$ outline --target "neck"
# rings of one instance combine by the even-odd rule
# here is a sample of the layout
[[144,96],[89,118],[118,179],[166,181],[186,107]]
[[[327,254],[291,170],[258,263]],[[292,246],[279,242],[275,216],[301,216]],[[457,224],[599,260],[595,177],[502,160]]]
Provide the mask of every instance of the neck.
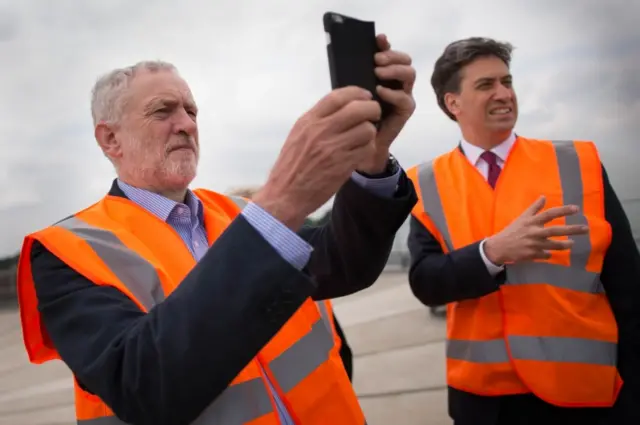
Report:
[[491,150],[505,141],[511,134],[511,130],[491,132],[480,132],[467,129],[461,129],[464,139],[468,142],[484,150]]
[[184,203],[186,198],[187,188],[162,188],[155,186],[134,181],[121,177],[117,177],[122,181],[128,185],[160,195],[166,198],[174,201],[180,203]]

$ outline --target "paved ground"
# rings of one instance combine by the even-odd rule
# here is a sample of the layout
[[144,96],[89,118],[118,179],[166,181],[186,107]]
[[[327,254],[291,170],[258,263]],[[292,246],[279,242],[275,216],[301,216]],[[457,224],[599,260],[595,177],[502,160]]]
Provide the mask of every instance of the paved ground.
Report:
[[[429,317],[427,310],[413,297],[407,284],[405,274],[386,272],[375,286],[366,291],[334,302],[336,314],[343,327],[356,356],[354,368],[354,385],[367,415],[369,425],[450,425],[446,410],[444,363],[444,323]],[[74,421],[70,375],[65,366],[57,362],[35,367],[27,363],[22,344],[15,311],[2,311],[0,315],[0,425],[72,425]]]

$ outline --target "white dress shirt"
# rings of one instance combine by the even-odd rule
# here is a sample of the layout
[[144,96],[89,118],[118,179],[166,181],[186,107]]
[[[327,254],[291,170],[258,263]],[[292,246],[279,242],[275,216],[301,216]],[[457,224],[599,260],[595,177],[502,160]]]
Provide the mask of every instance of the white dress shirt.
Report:
[[[463,151],[469,161],[481,174],[486,180],[488,177],[489,164],[480,157],[485,150],[468,142],[462,138],[460,143]],[[516,137],[513,132],[506,140],[490,150],[497,156],[497,165],[502,169],[511,149],[515,143]],[[485,238],[480,245],[480,254],[490,274],[494,276],[503,270],[504,266],[499,266],[492,263],[485,255],[484,248]]]

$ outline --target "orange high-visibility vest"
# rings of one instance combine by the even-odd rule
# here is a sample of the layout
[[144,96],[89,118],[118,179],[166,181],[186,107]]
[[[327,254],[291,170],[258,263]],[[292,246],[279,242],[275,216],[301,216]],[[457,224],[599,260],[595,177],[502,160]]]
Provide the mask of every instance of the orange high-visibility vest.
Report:
[[338,356],[342,345],[342,341],[335,328],[333,307],[332,306],[331,300],[327,299],[328,300],[316,301],[316,303],[322,314],[322,317],[329,326],[333,336],[334,341],[334,345],[332,349]]
[[[191,253],[177,234],[170,226],[128,199],[108,195],[99,202],[52,226],[25,237],[18,268],[18,292],[24,340],[30,361],[37,364],[61,358],[45,332],[38,309],[30,262],[32,241],[37,240],[69,266],[96,284],[113,286],[134,300],[143,311],[147,311],[170,295],[196,263]],[[197,423],[235,425],[279,425],[277,413],[264,373],[268,376],[297,424],[312,425],[364,425],[365,418],[336,348],[329,302],[314,302],[309,298],[275,336],[235,378],[228,387],[197,419]],[[246,203],[243,198],[231,198],[198,188],[194,193],[203,202],[205,225],[210,245],[224,231]],[[125,425],[97,396],[82,390],[74,380],[76,412],[78,424]]]
[[452,303],[447,306],[447,381],[451,387],[474,394],[490,396],[526,393],[532,393],[546,402],[562,407],[597,406],[613,406],[622,383],[617,368],[617,326],[599,278],[605,254],[611,240],[610,227],[604,216],[602,170],[597,148],[590,142],[557,142],[533,140],[518,137],[505,164],[494,190],[458,148],[431,161],[412,168],[408,173],[419,193],[419,201],[412,213],[440,243],[444,252],[448,253],[496,234],[518,217],[541,195],[546,195],[545,209],[570,204],[578,205],[581,211],[573,216],[554,220],[547,225],[589,224],[590,234],[572,237],[575,243],[570,251],[553,252],[550,259],[506,265],[506,281],[498,291],[480,298]]

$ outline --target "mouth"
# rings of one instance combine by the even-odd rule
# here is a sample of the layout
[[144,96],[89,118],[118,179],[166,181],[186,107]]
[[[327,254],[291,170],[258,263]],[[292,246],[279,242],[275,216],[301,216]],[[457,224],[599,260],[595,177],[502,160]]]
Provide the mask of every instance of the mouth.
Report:
[[489,114],[493,116],[502,116],[507,115],[512,113],[513,109],[510,107],[500,107],[498,108],[490,109]]
[[195,150],[192,146],[188,145],[179,145],[181,146],[177,146],[170,149],[169,152],[170,153],[178,151],[182,151],[187,150],[194,152],[195,152]]

